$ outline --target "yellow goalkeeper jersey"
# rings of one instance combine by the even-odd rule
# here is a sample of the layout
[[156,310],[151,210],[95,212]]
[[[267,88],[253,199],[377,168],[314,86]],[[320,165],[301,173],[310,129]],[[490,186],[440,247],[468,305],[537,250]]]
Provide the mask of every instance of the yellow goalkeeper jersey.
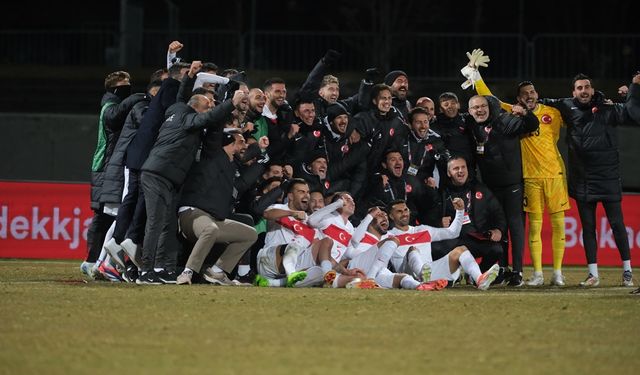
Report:
[[[533,112],[539,121],[539,129],[521,138],[521,151],[523,166],[523,178],[559,178],[564,177],[565,173],[564,163],[557,146],[563,121],[558,110],[552,107],[541,104],[538,104],[536,108]],[[476,90],[479,95],[492,95],[492,94],[485,82],[481,79],[475,82],[475,86]],[[500,101],[501,107],[511,113],[511,104]]]

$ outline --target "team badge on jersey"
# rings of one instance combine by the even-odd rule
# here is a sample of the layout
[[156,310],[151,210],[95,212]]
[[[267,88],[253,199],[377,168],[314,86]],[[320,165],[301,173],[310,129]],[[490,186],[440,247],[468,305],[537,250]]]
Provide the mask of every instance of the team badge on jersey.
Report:
[[328,180],[324,182],[325,189],[329,189],[330,185],[330,183]]
[[313,131],[313,133],[314,137],[319,138],[321,134],[321,131],[317,130]]
[[427,151],[431,151],[433,148],[434,147],[430,144],[426,144],[425,146],[425,150]]
[[349,152],[349,146],[345,144],[341,147],[341,151],[344,155],[345,154]]
[[550,115],[546,114],[545,114],[541,116],[541,122],[545,124],[550,124],[552,121],[552,117]]
[[482,192],[479,192],[479,191],[475,193],[475,198],[479,200],[483,198],[483,196]]
[[389,130],[389,134],[392,138],[393,137],[395,132],[394,128],[392,128]]
[[405,192],[407,193],[411,193],[412,191],[412,186],[410,184],[406,184],[405,188]]

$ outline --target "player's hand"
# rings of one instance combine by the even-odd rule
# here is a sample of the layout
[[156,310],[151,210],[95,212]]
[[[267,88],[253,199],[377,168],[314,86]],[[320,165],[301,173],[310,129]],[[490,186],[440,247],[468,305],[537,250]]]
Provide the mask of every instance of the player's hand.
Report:
[[500,230],[498,229],[492,229],[488,231],[492,234],[491,235],[490,237],[491,241],[498,242],[502,239],[502,234]]
[[481,66],[484,67],[488,67],[487,63],[491,60],[490,59],[488,55],[484,55],[484,51],[480,49],[474,49],[471,53],[467,52],[466,54],[469,59],[469,61],[468,66],[469,66],[476,69]]
[[519,117],[524,116],[525,116],[527,112],[525,108],[520,104],[518,103],[519,104],[514,104],[512,107],[512,114]]
[[269,138],[266,136],[262,136],[258,141],[259,148],[262,150],[264,150],[268,148],[269,144]]
[[291,216],[298,220],[303,221],[306,219],[306,213],[303,211],[291,211]]
[[451,223],[452,218],[450,216],[446,216],[442,218],[442,227],[445,228],[449,227]]
[[168,48],[168,52],[171,53],[176,53],[180,51],[184,46],[183,44],[178,41],[173,41],[169,44]]
[[360,142],[361,138],[361,136],[358,131],[354,130],[349,137],[349,142],[350,144],[354,144]]
[[[454,198],[452,201],[452,202],[454,209],[459,210],[463,210],[464,208],[464,201],[460,198]],[[452,218],[448,217],[450,221],[450,219]]]
[[437,187],[437,186],[435,178],[431,177],[430,177],[426,179],[425,180],[426,185],[434,189],[438,188]]
[[189,77],[191,78],[195,77],[202,67],[202,62],[197,60],[192,62],[190,68],[188,72]]
[[617,91],[619,95],[624,96],[626,96],[628,92],[628,86],[624,85],[620,87],[619,87]]

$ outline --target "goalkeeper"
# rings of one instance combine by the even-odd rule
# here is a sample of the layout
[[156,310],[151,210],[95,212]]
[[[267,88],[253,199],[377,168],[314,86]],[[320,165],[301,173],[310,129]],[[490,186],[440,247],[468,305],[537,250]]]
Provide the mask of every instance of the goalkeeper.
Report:
[[[525,284],[532,286],[539,286],[544,284],[542,269],[542,251],[541,232],[544,209],[547,207],[551,220],[552,231],[553,273],[550,284],[564,287],[565,283],[562,273],[562,263],[565,247],[564,212],[570,208],[564,163],[557,147],[560,131],[563,122],[559,111],[555,108],[538,103],[539,96],[532,82],[524,81],[517,85],[517,102],[524,106],[538,118],[540,124],[538,130],[521,138],[521,150],[523,166],[524,190],[523,206],[529,217],[529,246],[535,274]],[[461,71],[467,80],[463,85],[463,89],[473,85],[479,95],[492,95],[478,71],[479,66],[487,67],[488,57],[479,48],[470,53],[466,53],[470,61]],[[502,108],[511,112],[511,105],[501,101]]]

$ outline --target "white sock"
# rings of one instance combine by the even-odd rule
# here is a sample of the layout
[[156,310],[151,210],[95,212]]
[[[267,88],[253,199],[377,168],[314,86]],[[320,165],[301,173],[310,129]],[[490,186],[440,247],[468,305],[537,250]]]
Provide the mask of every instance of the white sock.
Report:
[[267,279],[270,287],[284,287],[286,284],[287,279],[286,278],[276,279],[266,278],[265,276],[265,279]]
[[238,276],[243,276],[247,275],[250,271],[250,265],[240,265],[238,266],[238,270],[237,272]]
[[328,260],[323,260],[320,265],[321,267],[323,272],[326,273],[332,270],[332,265],[330,261]]
[[302,287],[306,287],[321,286],[324,280],[324,273],[319,266],[313,266],[304,271],[307,273],[307,277],[303,280],[295,284],[294,287],[298,288]]
[[296,271],[296,266],[299,249],[298,247],[290,243],[285,249],[282,259],[282,264],[286,274],[289,275]]
[[211,266],[211,270],[214,272],[219,273],[224,272],[223,270],[216,265],[215,264]]
[[629,260],[625,260],[627,261],[623,261],[623,270],[631,272],[632,270],[631,265],[631,261]]
[[470,251],[466,250],[460,255],[459,260],[461,267],[465,272],[465,273],[469,274],[472,280],[477,281],[481,274],[482,274],[478,265],[475,259]]
[[185,267],[184,271],[182,272],[192,272],[193,274],[193,270],[189,269],[191,268]]
[[397,247],[396,243],[392,241],[387,241],[380,247],[377,253],[376,260],[372,266],[366,276],[370,278],[375,278],[380,271],[384,268],[386,268],[392,255],[393,255]]
[[419,282],[409,275],[408,275],[401,279],[400,284],[401,288],[406,289],[416,289],[420,284],[420,282]]
[[164,268],[154,268],[154,272],[156,272],[156,273],[164,271]]
[[412,273],[417,276],[421,275],[423,263],[424,263],[419,254],[418,251],[414,250],[407,253],[408,266]]
[[537,276],[543,277],[543,272],[539,271],[534,271],[534,274],[533,272],[534,277],[539,277]]
[[598,268],[597,263],[592,263],[594,264],[588,264],[588,269],[590,274],[595,277],[599,277],[598,272]]
[[554,275],[558,276],[562,276],[562,271],[560,270],[554,270],[553,273],[554,271]]

